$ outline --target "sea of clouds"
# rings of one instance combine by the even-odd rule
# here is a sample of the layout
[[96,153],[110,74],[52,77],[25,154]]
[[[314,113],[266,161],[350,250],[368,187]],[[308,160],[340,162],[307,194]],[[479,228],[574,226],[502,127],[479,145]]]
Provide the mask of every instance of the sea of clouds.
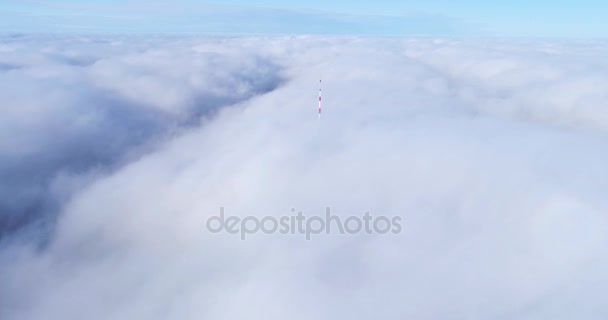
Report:
[[[36,36],[0,35],[0,319],[607,319],[605,293],[608,288],[608,99],[608,41],[479,40],[415,38],[298,37]],[[371,214],[402,217],[403,231],[397,235],[319,235],[309,241],[293,235],[251,235],[244,242],[237,235],[209,233],[204,224],[222,208],[236,216],[285,216],[294,208],[309,215],[323,215],[327,206],[340,216]],[[323,118],[316,118],[319,77],[323,79]]]

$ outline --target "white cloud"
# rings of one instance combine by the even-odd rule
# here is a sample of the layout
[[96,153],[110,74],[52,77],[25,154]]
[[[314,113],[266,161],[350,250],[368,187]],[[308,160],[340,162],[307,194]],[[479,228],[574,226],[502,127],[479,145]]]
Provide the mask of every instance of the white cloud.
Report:
[[[2,77],[17,76],[32,92],[58,92],[58,101],[43,103],[3,90],[2,95],[32,103],[31,114],[24,115],[8,107],[13,119],[33,123],[8,129],[5,136],[19,130],[32,137],[19,143],[41,154],[49,143],[33,144],[29,141],[47,141],[49,122],[65,124],[108,107],[117,110],[100,118],[103,125],[91,135],[89,121],[51,140],[74,154],[74,145],[100,145],[105,138],[122,137],[142,127],[165,128],[172,120],[134,122],[122,119],[123,109],[132,109],[134,119],[197,115],[201,95],[225,102],[213,106],[242,101],[234,108],[224,108],[198,126],[172,134],[108,174],[86,175],[87,185],[71,191],[71,200],[63,207],[50,240],[41,250],[9,242],[0,251],[0,319],[118,318],[173,319],[297,318],[490,319],[594,319],[607,312],[601,294],[608,286],[606,245],[608,241],[605,191],[608,178],[604,110],[608,91],[595,83],[607,77],[602,43],[543,43],[515,41],[293,37],[259,38],[123,39],[118,49],[108,44],[117,39],[81,46],[68,39],[57,52],[91,52],[90,46],[101,49],[83,65],[57,64],[44,55],[22,60],[23,69],[3,71]],[[233,215],[286,215],[292,206],[310,215],[322,214],[328,205],[341,217],[371,213],[403,217],[405,232],[395,236],[320,236],[308,242],[297,236],[256,235],[243,242],[238,236],[208,234],[203,223],[222,206]],[[316,117],[316,87],[320,74],[324,80],[324,116],[320,122]],[[139,141],[125,143],[119,151],[101,154],[115,160]],[[93,107],[67,101],[94,101]],[[66,110],[42,117],[45,110]],[[54,185],[72,184],[70,176]],[[60,165],[53,165],[47,174],[53,175]],[[78,82],[77,91],[66,85]],[[289,81],[276,88],[284,76]],[[49,89],[44,79],[54,79]]]
[[229,47],[212,47],[222,39],[207,41],[212,50],[203,53],[195,50],[201,43],[182,40],[87,37],[58,37],[54,39],[37,37],[13,38],[6,37],[8,50],[0,54],[0,62],[8,67],[0,70],[0,100],[4,101],[0,123],[0,165],[3,178],[0,182],[0,236],[7,229],[11,230],[22,224],[23,217],[49,210],[48,189],[56,178],[110,170],[127,160],[138,157],[143,147],[179,130],[180,126],[197,124],[200,116],[212,114],[219,108],[273,89],[283,81],[280,68],[254,52],[237,52]]

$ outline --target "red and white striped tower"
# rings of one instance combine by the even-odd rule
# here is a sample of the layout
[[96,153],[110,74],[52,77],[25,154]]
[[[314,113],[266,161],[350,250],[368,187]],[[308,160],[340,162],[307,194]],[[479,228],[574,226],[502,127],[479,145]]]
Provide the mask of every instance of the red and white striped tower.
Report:
[[321,118],[322,106],[321,107],[322,99],[322,94],[321,83],[321,79],[319,82],[319,94],[318,103],[319,101],[318,110],[318,115],[319,119]]

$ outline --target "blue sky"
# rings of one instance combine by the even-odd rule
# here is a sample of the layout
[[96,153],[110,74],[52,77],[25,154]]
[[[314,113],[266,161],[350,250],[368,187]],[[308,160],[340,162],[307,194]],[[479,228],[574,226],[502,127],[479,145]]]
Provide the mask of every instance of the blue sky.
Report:
[[310,1],[276,0],[231,0],[216,2],[190,0],[163,1],[71,0],[37,1],[20,0],[1,0],[0,5],[0,31],[11,32],[75,32],[130,33],[214,33],[317,34],[483,36],[530,37],[603,38],[608,37],[608,24],[602,21],[608,14],[608,2],[596,0],[528,0],[495,1],[459,0],[392,1],[388,0],[363,1],[359,0]]

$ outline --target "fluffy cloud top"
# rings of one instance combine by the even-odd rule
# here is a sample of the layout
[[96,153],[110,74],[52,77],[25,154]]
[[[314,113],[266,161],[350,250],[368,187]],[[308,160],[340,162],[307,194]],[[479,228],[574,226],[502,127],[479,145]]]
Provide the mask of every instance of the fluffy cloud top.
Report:
[[[0,48],[0,100],[2,104],[0,155],[3,221],[21,221],[6,228],[0,258],[0,319],[198,319],[275,318],[358,319],[379,318],[402,319],[603,319],[608,312],[602,294],[608,288],[607,213],[608,150],[605,135],[608,128],[606,44],[602,43],[305,37],[255,37],[237,38],[28,37],[5,39]],[[243,242],[238,236],[208,233],[204,222],[223,206],[230,215],[287,215],[293,207],[309,215],[321,215],[328,205],[340,217],[370,213],[403,218],[404,230],[400,235],[319,235],[309,242],[297,236],[255,234]],[[318,77],[324,79],[324,114],[320,122],[315,115]],[[50,230],[29,229],[30,222],[51,216]]]
[[136,158],[168,134],[177,133],[183,125],[197,124],[201,116],[215,113],[220,108],[271,90],[281,84],[283,80],[278,66],[256,52],[240,52],[235,45],[222,46],[223,39],[208,40],[204,49],[198,43],[184,39],[171,42],[161,39],[114,38],[110,39],[85,37],[51,39],[35,37],[17,38],[5,38],[0,47],[0,73],[2,112],[0,120],[0,215],[0,235],[18,227],[43,211],[56,212],[57,201],[66,197],[74,187],[79,188],[100,173],[105,172]]

